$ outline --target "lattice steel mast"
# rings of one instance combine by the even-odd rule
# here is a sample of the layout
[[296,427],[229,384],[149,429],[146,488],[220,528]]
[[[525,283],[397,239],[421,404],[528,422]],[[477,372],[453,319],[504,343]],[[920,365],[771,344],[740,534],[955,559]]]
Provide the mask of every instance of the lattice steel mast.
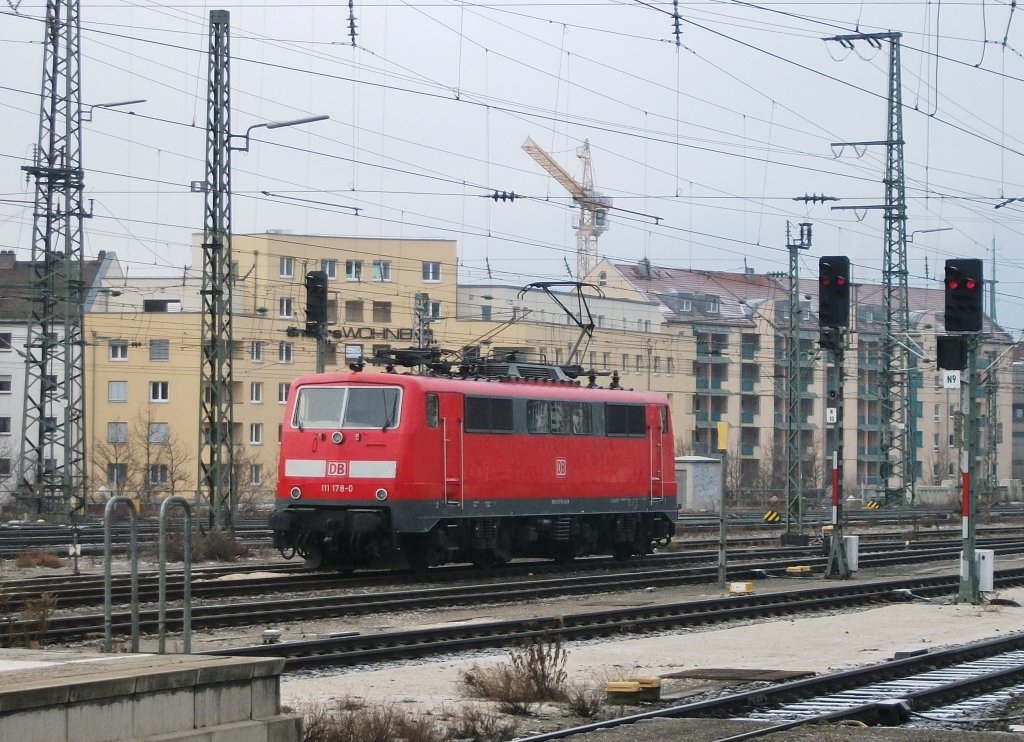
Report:
[[232,362],[232,330],[230,134],[229,13],[224,10],[214,10],[210,12],[206,160],[203,252],[199,454],[198,497],[205,498],[209,508],[209,528],[232,532],[235,501],[233,461]]
[[916,474],[915,430],[916,420],[913,410],[913,374],[914,357],[910,350],[909,325],[907,247],[900,53],[900,32],[885,32],[873,34],[855,34],[829,37],[847,48],[862,40],[879,49],[886,40],[890,44],[887,109],[887,138],[883,141],[833,143],[833,147],[851,145],[857,148],[884,144],[886,148],[885,200],[882,206],[845,206],[832,209],[860,209],[881,208],[884,212],[883,291],[885,319],[881,335],[881,366],[879,385],[879,441],[881,460],[880,476],[884,484],[883,496],[886,504],[913,502]]
[[880,386],[881,396],[880,437],[883,465],[888,464],[889,470],[885,482],[885,504],[902,504],[913,499],[915,473],[914,424],[915,420],[911,406],[911,369],[913,362],[907,343],[909,328],[907,243],[902,114],[900,47],[901,33],[889,33],[878,36],[890,42],[889,69],[888,128],[886,147],[885,202],[884,218],[885,246],[883,257],[883,288],[885,295],[885,323],[882,334]]
[[804,505],[803,484],[803,450],[801,446],[800,423],[800,404],[804,374],[800,356],[800,322],[801,316],[799,282],[799,251],[809,249],[811,245],[811,224],[799,223],[799,237],[794,241],[791,232],[791,225],[787,222],[787,246],[789,253],[789,299],[786,346],[787,373],[786,380],[786,443],[785,447],[786,461],[786,541],[798,541],[802,538]]
[[27,326],[25,392],[17,496],[40,513],[64,510],[72,518],[83,507],[86,489],[84,415],[83,262],[84,174],[81,162],[80,18],[78,1],[47,0],[39,132],[33,165],[22,168],[35,178],[32,255],[32,310]]

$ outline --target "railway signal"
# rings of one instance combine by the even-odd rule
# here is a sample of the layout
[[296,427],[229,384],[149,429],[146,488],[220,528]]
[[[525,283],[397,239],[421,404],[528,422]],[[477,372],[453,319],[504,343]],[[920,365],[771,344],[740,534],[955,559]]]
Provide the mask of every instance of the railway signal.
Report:
[[983,265],[981,259],[970,259],[958,258],[945,260],[945,327],[948,332],[977,332],[982,329],[983,285]]
[[325,271],[312,271],[306,274],[305,286],[306,290],[306,313],[305,334],[310,337],[320,337],[327,324],[327,295],[328,277]]
[[846,256],[824,256],[819,259],[819,323],[821,327],[847,327],[849,322],[850,286],[850,259]]

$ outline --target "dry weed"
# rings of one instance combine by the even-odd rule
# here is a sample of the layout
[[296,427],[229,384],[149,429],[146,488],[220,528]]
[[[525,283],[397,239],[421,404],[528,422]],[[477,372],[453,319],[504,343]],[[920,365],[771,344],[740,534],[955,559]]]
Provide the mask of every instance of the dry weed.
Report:
[[49,552],[26,552],[18,555],[15,560],[15,567],[22,568],[41,567],[54,569],[63,567],[65,562],[56,554]]
[[567,654],[558,637],[542,636],[529,641],[511,652],[507,662],[484,668],[476,665],[462,672],[461,679],[464,691],[468,696],[497,701],[501,710],[507,713],[525,715],[530,713],[535,703],[547,701],[561,701],[566,699],[565,686],[567,678],[564,668]]
[[322,706],[316,707],[306,715],[304,722],[304,742],[393,742],[398,739],[407,742],[445,742],[446,736],[431,719],[412,718],[391,706],[379,706],[365,707],[342,700],[334,709]]

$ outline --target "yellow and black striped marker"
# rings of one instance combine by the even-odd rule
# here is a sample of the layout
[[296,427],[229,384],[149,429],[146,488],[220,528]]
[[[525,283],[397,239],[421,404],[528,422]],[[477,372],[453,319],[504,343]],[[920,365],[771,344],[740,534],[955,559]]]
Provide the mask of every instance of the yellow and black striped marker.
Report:
[[777,523],[781,521],[781,516],[779,512],[773,510],[769,510],[764,514],[763,518],[764,522],[769,523]]
[[867,502],[864,506],[865,509],[871,509],[873,510],[880,509],[881,505],[878,500],[874,500]]

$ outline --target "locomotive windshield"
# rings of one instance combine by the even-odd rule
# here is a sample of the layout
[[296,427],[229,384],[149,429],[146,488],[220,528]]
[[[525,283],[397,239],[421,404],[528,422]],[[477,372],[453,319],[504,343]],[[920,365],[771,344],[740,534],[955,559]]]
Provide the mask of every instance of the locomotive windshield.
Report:
[[399,421],[400,403],[400,389],[395,387],[336,387],[306,386],[299,390],[292,422],[293,426],[301,429],[310,428],[377,428],[383,430],[397,427]]

